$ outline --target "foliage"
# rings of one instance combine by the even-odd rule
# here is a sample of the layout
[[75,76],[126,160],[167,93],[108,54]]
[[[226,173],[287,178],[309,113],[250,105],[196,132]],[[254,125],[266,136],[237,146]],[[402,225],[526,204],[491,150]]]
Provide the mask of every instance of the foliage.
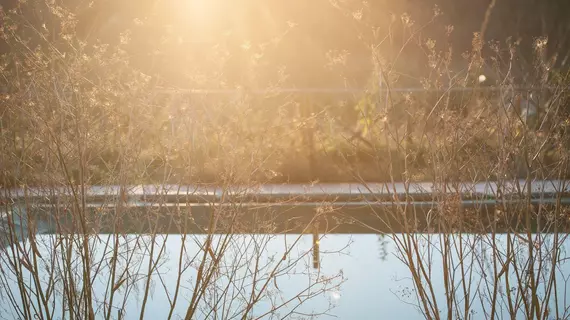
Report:
[[[240,318],[277,317],[279,309],[286,310],[285,317],[305,314],[295,310],[309,300],[341,285],[342,274],[324,276],[307,269],[296,269],[312,249],[291,258],[292,245],[287,245],[263,263],[264,248],[272,241],[273,221],[244,219],[245,203],[225,198],[236,185],[248,187],[270,182],[392,182],[431,181],[436,188],[467,182],[493,180],[499,185],[518,185],[514,206],[478,215],[460,210],[460,189],[431,195],[435,206],[427,212],[408,214],[408,188],[405,203],[394,199],[392,210],[384,213],[404,229],[388,224],[389,235],[397,244],[397,256],[410,266],[420,311],[430,320],[441,316],[427,269],[432,265],[421,250],[469,250],[471,262],[488,257],[473,250],[484,243],[503,264],[491,268],[497,286],[503,268],[519,267],[511,256],[520,255],[522,265],[552,262],[552,266],[516,278],[518,289],[514,305],[507,293],[501,303],[509,305],[511,316],[522,313],[527,317],[548,318],[546,302],[537,302],[540,278],[556,267],[555,254],[537,254],[533,244],[544,240],[530,232],[554,229],[568,216],[561,206],[534,208],[527,204],[532,195],[520,186],[521,181],[568,177],[570,110],[568,106],[568,73],[548,50],[548,38],[534,38],[531,63],[518,58],[530,54],[517,40],[489,41],[491,27],[469,38],[470,51],[454,50],[454,28],[441,25],[442,12],[437,8],[416,22],[410,14],[384,16],[366,2],[331,2],[324,14],[310,16],[325,21],[348,17],[350,24],[339,24],[344,44],[315,49],[315,35],[283,18],[251,40],[226,31],[198,45],[171,30],[188,22],[180,16],[169,23],[163,20],[176,16],[166,8],[145,7],[131,15],[129,21],[86,26],[82,13],[51,1],[30,0],[0,11],[0,36],[8,49],[3,53],[0,75],[4,82],[1,99],[0,138],[3,198],[10,199],[11,187],[41,186],[50,196],[63,187],[70,196],[33,202],[26,194],[21,203],[2,202],[2,219],[9,245],[2,251],[3,267],[17,276],[16,287],[4,291],[19,318],[55,318],[54,310],[62,310],[62,318],[124,317],[124,300],[140,287],[142,298],[138,317],[145,318],[146,303],[160,281],[169,296],[169,318],[181,312],[186,318],[233,315]],[[201,213],[191,205],[168,206],[158,197],[136,212],[127,186],[145,184],[204,186],[208,182],[222,188],[220,203],[206,203],[210,209]],[[160,234],[166,224],[181,234],[174,293],[161,282],[164,271],[158,272],[170,236]],[[307,289],[281,298],[276,279],[298,273],[311,280]],[[116,186],[115,198],[88,205],[85,190],[91,185]],[[36,237],[34,220],[24,212],[33,209],[48,217],[54,237]],[[447,281],[447,315],[470,317],[470,307],[454,296]],[[317,232],[316,222],[336,210],[323,204],[300,228],[302,233]],[[176,309],[186,268],[196,272],[183,309]],[[497,225],[509,225],[505,256],[494,243]],[[454,232],[490,233],[466,245],[453,236]],[[303,90],[315,83],[336,84],[343,80],[344,90]],[[306,54],[308,58],[294,68],[283,68],[285,57]],[[486,293],[492,302],[485,315],[496,315],[498,291],[489,288]],[[448,254],[443,276],[454,278],[455,262]],[[205,236],[188,235],[190,224]],[[416,232],[443,232],[435,239]],[[350,69],[366,59],[357,76]],[[525,251],[515,245],[515,238],[525,240]],[[250,228],[264,235],[239,235]],[[98,279],[104,279],[104,291],[95,290]],[[403,90],[401,86],[413,84],[421,90]],[[560,250],[556,236],[550,250]],[[96,244],[105,246],[104,252],[95,252]],[[105,238],[94,235],[104,231],[112,234]],[[530,222],[547,219],[547,226]],[[356,49],[358,56],[347,50],[342,45]],[[159,189],[156,196],[172,196]],[[365,87],[354,91],[351,82]],[[277,90],[298,85],[299,90]],[[324,310],[312,312],[311,316],[326,314]],[[471,278],[463,277],[460,284],[468,284]],[[190,255],[191,239],[197,246]],[[190,196],[178,190],[175,197]],[[498,189],[495,198],[505,200]],[[24,223],[28,231],[16,230]],[[145,17],[145,9],[156,13]],[[6,276],[0,283],[9,286]]]

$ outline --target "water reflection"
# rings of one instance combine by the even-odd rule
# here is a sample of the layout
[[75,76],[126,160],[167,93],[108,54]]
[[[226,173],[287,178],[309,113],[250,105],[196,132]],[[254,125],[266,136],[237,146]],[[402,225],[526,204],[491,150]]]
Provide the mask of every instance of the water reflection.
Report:
[[[423,319],[433,312],[444,318],[451,312],[453,318],[490,318],[491,312],[503,318],[514,312],[515,318],[524,317],[526,311],[550,318],[564,318],[570,315],[567,310],[570,273],[565,248],[569,243],[565,235],[532,235],[531,242],[525,236],[493,235],[464,235],[422,234],[387,236],[369,235],[318,235],[303,235],[234,235],[228,239],[221,235],[208,240],[207,236],[159,235],[155,237],[131,235],[124,236],[100,235],[91,237],[89,247],[93,254],[92,275],[95,315],[99,319],[110,313],[114,319],[120,313],[125,319],[138,318],[145,299],[145,285],[149,284],[150,292],[146,298],[144,317],[150,319],[184,318],[199,277],[201,261],[206,258],[208,266],[215,266],[210,285],[205,289],[194,319],[224,319],[241,318],[245,311],[253,318],[264,316],[268,318],[300,318],[313,315],[325,318],[337,317],[341,319],[373,319],[384,318]],[[39,279],[43,289],[51,288],[50,305],[57,315],[64,315],[63,291],[57,291],[65,276],[49,276],[65,269],[58,257],[66,240],[56,235],[37,235]],[[17,300],[21,289],[14,274],[16,266],[7,260],[26,261],[22,255],[15,260],[9,249],[2,257],[0,319],[18,319],[19,315],[10,304],[9,290]],[[250,311],[247,307],[252,291],[259,291],[267,285],[265,292]],[[30,275],[28,267],[23,268],[23,279],[30,287],[25,291],[34,293],[35,280]],[[81,280],[81,263],[73,258],[71,264],[76,270],[75,280]],[[31,254],[34,250],[29,239],[22,242],[22,250]],[[215,255],[224,244],[228,247],[223,258]],[[314,264],[314,245],[318,244],[318,264]],[[104,305],[110,301],[110,292],[114,293],[112,308]],[[119,243],[119,251],[113,249],[113,243]],[[150,279],[145,275],[152,270]]]

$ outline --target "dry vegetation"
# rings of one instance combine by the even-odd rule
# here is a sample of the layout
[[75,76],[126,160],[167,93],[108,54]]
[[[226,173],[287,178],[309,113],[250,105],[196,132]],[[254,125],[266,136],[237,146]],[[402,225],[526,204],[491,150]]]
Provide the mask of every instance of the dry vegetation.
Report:
[[[520,187],[514,201],[497,192],[498,205],[472,217],[459,207],[460,191],[432,195],[435,205],[429,212],[410,212],[408,197],[377,217],[399,223],[398,227],[387,224],[387,237],[396,244],[396,254],[409,268],[414,288],[414,303],[426,319],[472,319],[475,305],[481,306],[486,318],[508,316],[542,319],[564,319],[570,316],[556,288],[568,285],[555,271],[564,259],[562,246],[569,217],[559,197],[552,206],[531,205],[528,183],[540,179],[565,179],[568,173],[568,75],[546,54],[547,38],[534,39],[533,62],[520,64],[518,42],[492,43],[475,34],[470,53],[455,54],[451,40],[437,42],[421,33],[441,15],[440,10],[421,24],[413,22],[410,16],[394,17],[384,29],[377,29],[366,16],[366,7],[350,8],[336,2],[326,5],[353,20],[354,39],[367,51],[368,79],[363,90],[349,89],[331,92],[277,90],[289,85],[286,68],[261,68],[295,26],[290,22],[273,37],[250,44],[241,42],[239,54],[224,38],[203,52],[175,49],[179,39],[174,33],[147,36],[163,41],[150,49],[138,32],[124,31],[113,43],[75,33],[80,21],[71,9],[38,0],[0,11],[0,35],[10,50],[2,56],[0,74],[5,84],[0,104],[0,157],[4,247],[0,253],[0,298],[11,319],[113,319],[153,317],[146,305],[156,290],[167,292],[168,318],[199,319],[325,317],[329,309],[311,310],[309,301],[342,285],[342,273],[324,275],[308,266],[313,247],[298,251],[299,234],[289,238],[274,256],[267,257],[266,248],[276,241],[272,221],[253,220],[247,229],[254,234],[242,234],[243,203],[224,198],[231,185],[253,186],[269,182],[304,181],[405,182],[429,181],[442,188],[459,182],[496,181],[500,186],[515,182]],[[137,210],[137,224],[125,218],[132,208],[124,201],[134,184],[213,184],[224,190],[221,200],[196,223],[192,206],[168,206],[161,201]],[[64,187],[71,195],[41,208],[26,197],[11,203],[10,188],[37,186],[49,192]],[[319,63],[347,78],[346,52],[332,48]],[[85,189],[92,185],[116,185],[121,191],[95,205],[88,202]],[[416,68],[419,91],[401,90],[406,66]],[[310,280],[300,291],[283,293],[278,282],[293,277]],[[323,206],[297,230],[312,234],[315,222],[327,215],[334,205]],[[49,236],[36,235],[39,216],[52,228]],[[182,234],[180,243],[161,233],[165,226]],[[29,20],[30,8],[38,8],[46,23]],[[228,65],[236,56],[248,62],[230,73]],[[160,77],[143,66],[155,63],[164,68]],[[123,314],[133,299],[139,301],[136,314]],[[200,235],[187,234],[187,223],[200,225]],[[438,284],[445,288],[443,301],[435,298]],[[443,285],[430,281],[436,272],[443,277]],[[440,35],[451,38],[452,28],[441,28]],[[485,74],[488,81],[479,83],[478,75]],[[531,103],[536,113],[524,113]],[[147,21],[137,21],[138,28],[145,28]],[[418,230],[440,234],[417,234]],[[153,53],[157,60],[144,60]],[[499,240],[498,230],[507,231]]]

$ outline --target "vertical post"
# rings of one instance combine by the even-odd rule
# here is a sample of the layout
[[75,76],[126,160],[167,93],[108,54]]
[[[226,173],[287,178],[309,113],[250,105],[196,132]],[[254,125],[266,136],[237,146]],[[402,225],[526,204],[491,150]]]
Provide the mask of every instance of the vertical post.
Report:
[[312,227],[313,231],[312,239],[313,241],[313,268],[315,269],[319,269],[320,265],[320,244],[318,228],[318,222],[314,222]]

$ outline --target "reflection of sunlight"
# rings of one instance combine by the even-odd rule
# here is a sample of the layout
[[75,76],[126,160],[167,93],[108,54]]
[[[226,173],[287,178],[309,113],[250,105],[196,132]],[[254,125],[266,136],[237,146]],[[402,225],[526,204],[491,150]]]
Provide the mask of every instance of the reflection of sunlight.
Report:
[[340,300],[341,296],[340,292],[338,291],[333,291],[332,293],[331,291],[331,296],[333,300]]

